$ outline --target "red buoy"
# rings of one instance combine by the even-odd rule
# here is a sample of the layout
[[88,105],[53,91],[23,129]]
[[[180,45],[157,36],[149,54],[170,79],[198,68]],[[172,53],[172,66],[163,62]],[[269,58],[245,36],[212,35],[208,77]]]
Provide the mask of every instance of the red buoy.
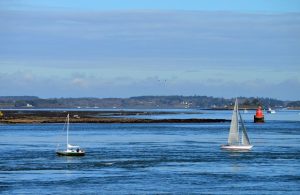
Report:
[[264,114],[263,114],[261,106],[259,106],[256,111],[256,114],[254,116],[254,121],[255,123],[264,122]]

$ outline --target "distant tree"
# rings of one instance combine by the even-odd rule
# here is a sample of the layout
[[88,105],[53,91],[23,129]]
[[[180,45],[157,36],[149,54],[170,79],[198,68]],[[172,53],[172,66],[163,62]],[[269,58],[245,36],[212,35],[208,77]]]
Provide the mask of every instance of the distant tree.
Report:
[[15,107],[23,107],[27,105],[27,102],[23,100],[18,100],[16,101],[15,102]]
[[249,106],[250,104],[251,106],[251,103],[247,98],[243,103],[243,105]]
[[260,106],[261,104],[259,100],[255,98],[254,100],[253,98],[251,105]]
[[294,102],[289,102],[287,105],[287,107],[300,107],[300,101],[292,101]]

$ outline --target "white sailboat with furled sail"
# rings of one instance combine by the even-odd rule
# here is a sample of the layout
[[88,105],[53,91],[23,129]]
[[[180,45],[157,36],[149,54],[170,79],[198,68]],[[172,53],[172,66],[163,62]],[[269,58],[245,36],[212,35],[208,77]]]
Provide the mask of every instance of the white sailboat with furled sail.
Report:
[[83,150],[78,146],[73,145],[69,144],[69,114],[68,114],[66,119],[66,123],[65,123],[64,127],[66,126],[67,137],[66,150],[57,150],[56,153],[57,155],[66,156],[83,156],[85,155],[85,151]]
[[[229,134],[228,138],[228,142],[226,145],[222,145],[221,147],[222,149],[233,150],[251,150],[251,149],[253,146],[250,142],[244,123],[241,115],[238,109],[238,100],[236,99],[233,112],[232,117]],[[239,124],[239,120],[241,124],[241,133],[240,131]],[[240,133],[242,134],[240,138]]]

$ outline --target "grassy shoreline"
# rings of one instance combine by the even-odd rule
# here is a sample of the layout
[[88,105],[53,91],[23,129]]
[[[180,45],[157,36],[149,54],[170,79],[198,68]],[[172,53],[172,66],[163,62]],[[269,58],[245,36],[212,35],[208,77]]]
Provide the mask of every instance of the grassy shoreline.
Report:
[[[70,115],[70,122],[73,123],[212,123],[227,122],[230,120],[222,119],[205,119],[201,118],[179,119],[156,119],[134,118],[130,116],[139,115],[152,115],[175,114],[179,114],[176,112],[158,112],[126,111],[67,111],[69,112],[63,111],[20,111],[12,110],[3,112],[3,117],[1,117],[0,122],[6,124],[20,124],[43,123],[64,123],[68,112]],[[187,115],[192,113],[188,112]]]

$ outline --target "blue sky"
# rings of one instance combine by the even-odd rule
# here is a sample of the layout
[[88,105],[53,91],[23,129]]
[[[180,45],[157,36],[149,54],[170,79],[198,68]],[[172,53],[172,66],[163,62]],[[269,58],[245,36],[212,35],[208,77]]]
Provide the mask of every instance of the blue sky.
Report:
[[63,10],[67,9],[80,10],[88,10],[86,11],[95,10],[139,10],[137,9],[145,10],[149,9],[156,10],[191,10],[214,11],[227,11],[250,12],[299,12],[300,4],[298,0],[225,0],[152,0],[82,0],[14,0],[2,0],[2,2],[7,8],[12,9],[24,10],[29,9],[49,9],[56,10],[60,9]]
[[87,1],[55,0],[49,1],[27,0],[18,0],[4,1],[0,0],[0,60],[0,95],[36,95],[42,97],[127,97],[140,95],[209,95],[221,97],[254,96],[272,97],[289,100],[300,100],[300,1],[258,0],[247,1],[241,0],[180,1],[174,0],[133,0]]

